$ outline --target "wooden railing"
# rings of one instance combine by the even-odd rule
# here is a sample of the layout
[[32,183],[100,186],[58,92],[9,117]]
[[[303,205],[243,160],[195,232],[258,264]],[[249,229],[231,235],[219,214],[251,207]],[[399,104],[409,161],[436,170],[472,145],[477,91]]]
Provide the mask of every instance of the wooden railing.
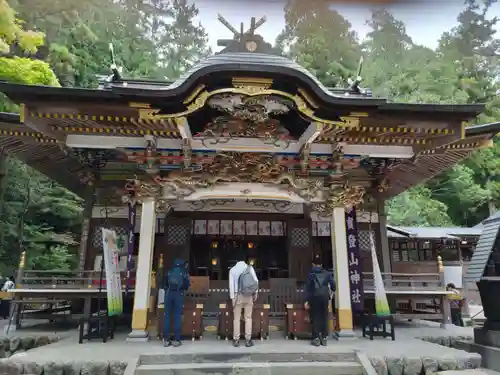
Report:
[[[97,289],[101,284],[104,289],[106,286],[106,282],[105,273],[102,274],[102,284],[101,281],[101,272],[99,271],[88,270],[80,271],[71,271],[49,270],[44,271],[36,270],[25,270],[23,276],[19,283],[20,287],[26,289],[45,289],[49,288],[56,289],[72,289],[93,288]],[[126,278],[126,272],[121,272],[122,281],[122,285],[125,286]],[[131,285],[135,285],[135,271],[130,275]]]
[[[440,290],[444,287],[442,283],[440,273],[382,273],[382,278],[386,290],[400,291],[405,290],[419,291]],[[363,273],[364,287],[365,290],[374,290],[374,278],[373,273]]]
[[[101,276],[101,271],[57,271],[44,271],[30,270],[25,272],[20,283],[21,288],[38,289],[54,288],[67,289],[94,288],[99,288]],[[434,290],[443,288],[439,273],[382,273],[382,279],[387,290],[401,290],[405,289],[418,290]],[[370,290],[374,288],[373,273],[364,272],[363,275],[363,285],[365,290]],[[210,281],[210,287],[216,295],[218,289],[225,290],[223,293],[227,293],[227,281]],[[130,283],[132,287],[135,283],[135,271],[130,275]],[[126,278],[126,273],[122,271],[122,285],[125,286]],[[288,283],[286,287],[283,281],[280,287],[275,283],[277,289],[289,288]],[[105,274],[103,274],[102,287],[106,288],[106,281]],[[263,285],[269,285],[269,281],[263,281]],[[293,279],[270,279],[272,280],[295,280]],[[262,289],[271,289],[270,286]]]
[[[35,271],[25,271],[20,284],[21,289],[78,289],[99,288],[101,276],[101,271]],[[270,313],[276,316],[285,315],[285,304],[302,304],[304,300],[304,290],[303,283],[298,282],[294,279],[286,278],[276,278],[260,282],[259,297],[257,303],[270,305]],[[405,291],[422,292],[441,290],[443,287],[439,273],[382,273],[382,278],[387,291],[399,292],[403,295]],[[186,293],[186,299],[191,302],[204,304],[204,313],[213,314],[219,312],[219,304],[228,302],[229,298],[228,281],[210,280],[198,277],[205,286],[200,288],[196,277],[192,277],[192,287]],[[416,295],[413,302],[396,297],[396,307],[397,311],[417,310],[434,314],[436,304],[433,300],[427,301],[429,297]],[[366,293],[366,298],[370,298],[370,294],[374,291],[373,273],[363,273],[363,286]],[[133,289],[135,282],[135,272],[131,276],[131,285]],[[122,272],[122,285],[125,286],[126,278],[126,273]],[[106,287],[105,275],[103,275],[102,286]]]

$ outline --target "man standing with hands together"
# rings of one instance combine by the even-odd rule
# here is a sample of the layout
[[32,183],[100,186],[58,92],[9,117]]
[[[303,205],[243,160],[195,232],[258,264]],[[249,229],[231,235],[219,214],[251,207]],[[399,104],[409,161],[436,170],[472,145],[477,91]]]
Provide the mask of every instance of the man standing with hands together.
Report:
[[327,345],[328,329],[328,308],[336,287],[332,272],[323,269],[320,255],[315,255],[312,264],[312,269],[308,277],[305,287],[305,303],[304,307],[310,311],[310,317],[312,328],[312,339],[311,344],[314,346]]

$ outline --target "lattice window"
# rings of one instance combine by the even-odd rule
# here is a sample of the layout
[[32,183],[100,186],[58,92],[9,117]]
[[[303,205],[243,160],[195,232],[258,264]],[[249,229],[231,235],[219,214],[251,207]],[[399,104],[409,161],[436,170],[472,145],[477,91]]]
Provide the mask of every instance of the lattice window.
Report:
[[375,232],[373,231],[361,230],[362,231],[358,231],[359,243],[359,247],[360,251],[365,252],[371,252],[370,234],[370,232],[373,237],[373,241],[375,241]]
[[[104,227],[94,227],[92,237],[92,246],[95,248],[102,248],[102,228]],[[110,227],[109,229],[113,230],[116,232],[117,236],[118,237],[122,236],[126,238],[128,233],[126,228],[118,227]]]
[[181,224],[169,224],[167,227],[167,244],[172,245],[185,245],[189,239],[190,233],[191,228],[185,225]]
[[308,247],[310,244],[309,228],[293,228],[291,232],[291,244],[292,246],[301,247]]

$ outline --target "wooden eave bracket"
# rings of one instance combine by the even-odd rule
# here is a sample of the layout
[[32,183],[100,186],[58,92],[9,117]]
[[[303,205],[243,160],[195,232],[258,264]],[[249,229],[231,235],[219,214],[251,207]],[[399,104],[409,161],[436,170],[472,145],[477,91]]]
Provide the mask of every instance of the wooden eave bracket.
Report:
[[174,121],[180,134],[182,138],[182,151],[184,158],[183,163],[185,168],[190,167],[192,162],[192,147],[191,145],[192,135],[187,119],[184,117],[175,118]]

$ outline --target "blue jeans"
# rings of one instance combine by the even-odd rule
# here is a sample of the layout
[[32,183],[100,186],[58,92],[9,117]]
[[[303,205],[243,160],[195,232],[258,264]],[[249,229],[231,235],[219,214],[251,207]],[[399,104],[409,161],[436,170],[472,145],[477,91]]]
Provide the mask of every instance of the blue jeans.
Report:
[[164,340],[169,340],[171,331],[170,330],[171,317],[173,313],[174,327],[174,340],[180,341],[181,337],[181,332],[182,314],[184,299],[184,292],[165,291],[164,306],[164,317],[163,336]]

